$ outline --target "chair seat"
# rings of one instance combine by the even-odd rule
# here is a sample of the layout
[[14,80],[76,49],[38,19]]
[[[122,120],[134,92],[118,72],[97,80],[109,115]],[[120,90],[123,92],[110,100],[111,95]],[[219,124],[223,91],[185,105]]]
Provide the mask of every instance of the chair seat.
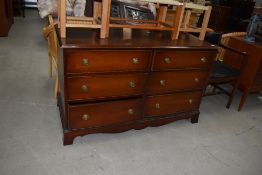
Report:
[[218,78],[231,77],[235,77],[240,75],[240,70],[236,69],[225,64],[220,61],[215,61],[212,66],[211,77],[212,78]]

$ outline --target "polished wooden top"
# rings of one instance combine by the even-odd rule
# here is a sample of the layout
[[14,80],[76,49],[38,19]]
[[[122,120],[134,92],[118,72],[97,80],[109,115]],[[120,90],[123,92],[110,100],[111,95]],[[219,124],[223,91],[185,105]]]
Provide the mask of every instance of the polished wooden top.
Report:
[[214,50],[218,47],[204,41],[200,41],[197,37],[189,34],[180,34],[179,39],[177,40],[170,40],[170,33],[166,32],[161,32],[141,30],[132,30],[132,37],[129,32],[125,32],[121,29],[114,29],[110,31],[109,38],[105,39],[100,39],[98,30],[86,29],[68,29],[67,32],[67,38],[60,38],[60,46],[63,48],[88,48],[90,49],[95,48],[99,48],[103,49],[110,48],[126,49],[130,48],[135,49],[145,49],[156,48],[169,49],[173,48],[186,49],[209,49]]
[[245,42],[245,43],[254,47],[257,47],[258,49],[262,49],[262,43],[258,42],[254,41],[256,42],[249,42],[244,39],[244,37],[232,37],[232,40],[237,40],[237,42]]

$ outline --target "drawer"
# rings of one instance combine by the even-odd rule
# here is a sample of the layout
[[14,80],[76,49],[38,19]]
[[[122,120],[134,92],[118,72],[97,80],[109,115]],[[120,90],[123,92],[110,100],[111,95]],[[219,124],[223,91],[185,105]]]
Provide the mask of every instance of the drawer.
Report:
[[134,99],[136,100],[117,101],[101,103],[97,103],[84,105],[69,105],[69,128],[72,129],[85,128],[89,128],[103,126],[107,126],[111,125],[124,123],[138,119],[142,117],[143,104],[143,100],[141,99]]
[[188,111],[197,110],[201,100],[202,92],[200,91],[195,91],[197,92],[177,93],[171,94],[169,95],[151,96],[147,98],[146,103],[145,112],[145,116],[151,116],[166,115],[175,113],[180,112],[184,112]]
[[140,95],[144,93],[145,84],[147,76],[147,74],[139,73],[134,74],[121,74],[99,75],[82,76],[70,77],[66,77],[67,90],[67,94],[68,100],[87,99],[94,99],[110,97],[122,97],[134,95]]
[[128,50],[121,51],[117,50],[94,50],[96,51],[91,50],[89,51],[78,49],[65,50],[65,62],[66,67],[65,68],[67,73],[78,73],[101,72],[109,72],[132,71],[142,71],[149,70],[150,66],[151,58],[150,60],[151,53],[150,51]]
[[200,51],[190,51],[192,50],[184,51],[166,51],[162,50],[164,51],[157,51],[155,55],[154,64],[153,69],[156,70],[172,69],[189,68],[208,68],[211,63],[213,62],[216,52]]
[[208,73],[207,71],[173,71],[171,72],[155,72],[149,77],[148,86],[148,93],[151,94],[167,92],[171,92],[176,91],[185,90],[202,89],[205,85],[207,79]]

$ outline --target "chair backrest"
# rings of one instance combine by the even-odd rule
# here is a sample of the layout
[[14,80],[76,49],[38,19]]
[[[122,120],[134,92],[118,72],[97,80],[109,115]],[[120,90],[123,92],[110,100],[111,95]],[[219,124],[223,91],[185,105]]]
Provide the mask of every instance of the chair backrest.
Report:
[[[246,34],[246,32],[233,32],[231,33],[227,33],[222,35],[220,40],[220,44],[221,43],[225,45],[228,45],[230,38],[230,37],[239,36],[239,37],[247,35]],[[216,59],[222,61],[223,61],[225,54],[225,49],[221,48],[220,48],[217,55]]]

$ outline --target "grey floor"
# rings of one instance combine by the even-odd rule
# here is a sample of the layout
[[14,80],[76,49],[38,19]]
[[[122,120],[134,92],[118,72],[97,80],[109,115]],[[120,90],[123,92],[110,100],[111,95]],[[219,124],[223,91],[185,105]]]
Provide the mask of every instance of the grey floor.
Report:
[[48,79],[47,43],[42,36],[41,29],[45,22],[39,18],[37,11],[26,11],[26,19],[16,18],[8,38],[0,38],[0,171],[0,175],[121,175],[251,175],[262,175],[262,101],[258,98],[260,94],[251,94],[241,112],[235,111],[241,94],[237,94],[231,109],[227,110],[225,106],[227,98],[223,96],[209,97],[204,99],[201,106],[201,114],[198,124],[192,124],[186,120],[179,121],[171,124],[155,128],[148,128],[138,131],[133,130],[117,134],[98,134],[77,138],[72,146],[62,146],[62,133],[58,110],[53,95],[54,79]]

